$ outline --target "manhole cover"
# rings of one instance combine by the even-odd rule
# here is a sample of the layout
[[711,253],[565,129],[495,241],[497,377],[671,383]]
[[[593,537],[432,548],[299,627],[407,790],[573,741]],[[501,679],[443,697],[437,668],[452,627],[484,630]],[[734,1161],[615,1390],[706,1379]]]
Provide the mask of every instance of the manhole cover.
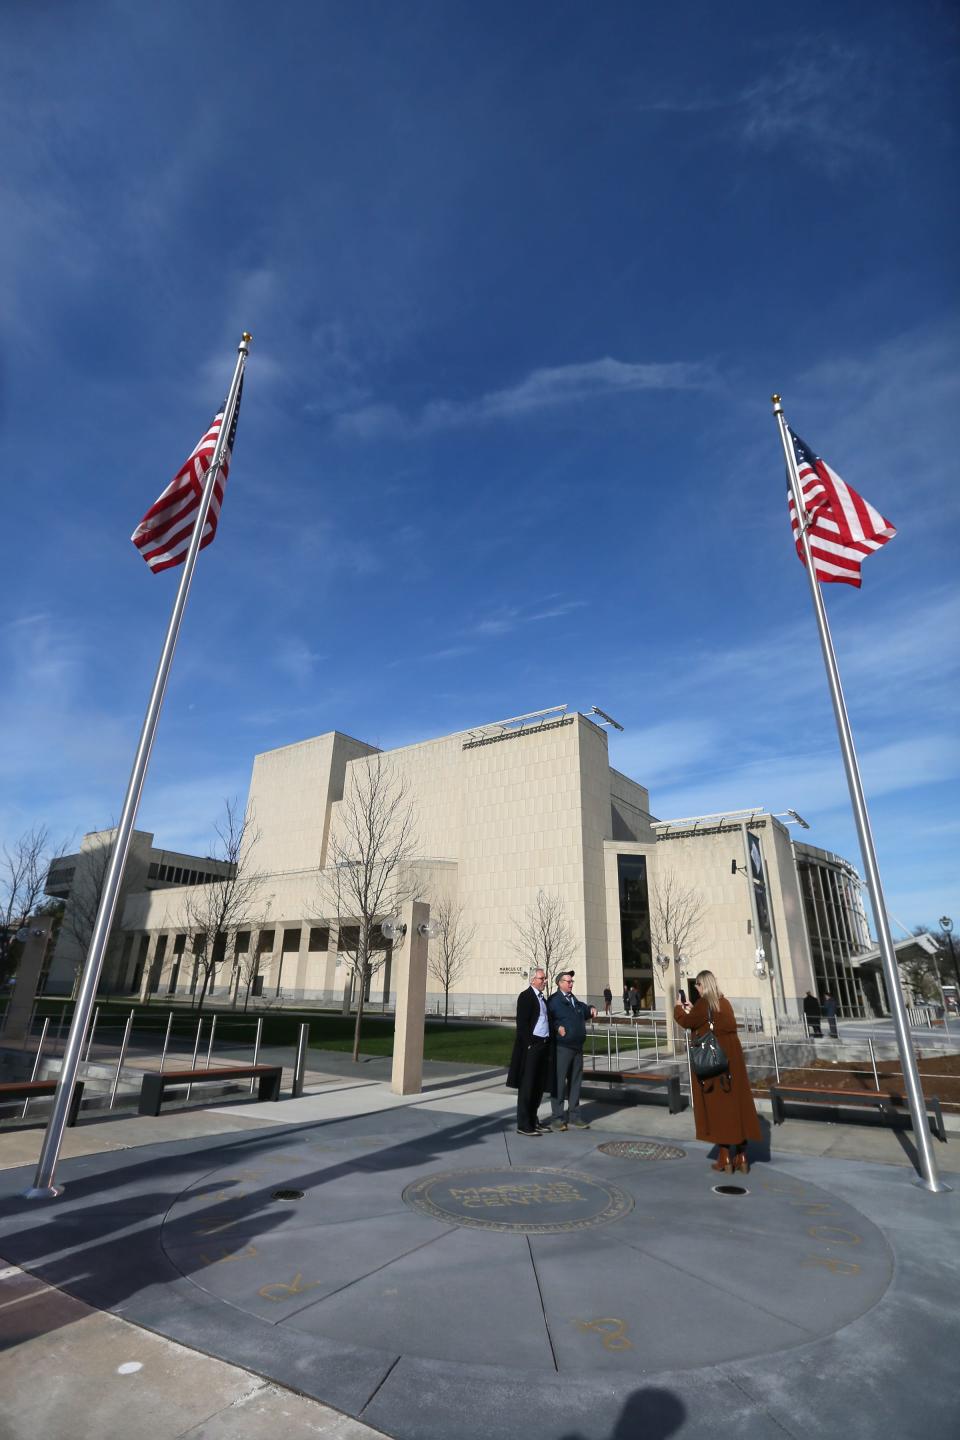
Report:
[[619,1220],[633,1209],[633,1198],[617,1186],[575,1172],[536,1167],[501,1167],[438,1173],[414,1182],[404,1190],[402,1198],[408,1206],[445,1223],[500,1232],[546,1234],[576,1231]]
[[727,1196],[740,1196],[750,1194],[746,1188],[734,1185],[717,1185],[712,1187],[714,1193]]
[[304,1192],[299,1189],[279,1189],[273,1192],[272,1199],[282,1201],[294,1201],[303,1198]]
[[605,1154],[621,1158],[645,1160],[659,1160],[685,1158],[686,1152],[675,1146],[651,1142],[633,1141],[612,1141],[599,1144],[598,1149]]

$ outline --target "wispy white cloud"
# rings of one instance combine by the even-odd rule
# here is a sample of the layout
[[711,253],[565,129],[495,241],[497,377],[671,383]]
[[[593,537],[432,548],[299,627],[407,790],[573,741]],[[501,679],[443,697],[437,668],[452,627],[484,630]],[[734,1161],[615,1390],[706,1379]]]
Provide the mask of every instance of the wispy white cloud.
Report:
[[415,437],[468,426],[513,419],[559,406],[579,404],[614,394],[634,394],[646,391],[704,389],[713,379],[710,367],[698,362],[629,363],[607,357],[593,361],[537,369],[515,384],[466,401],[439,399],[428,401],[416,415],[406,415],[394,404],[373,403],[340,415],[336,424],[340,434],[365,439],[394,435]]

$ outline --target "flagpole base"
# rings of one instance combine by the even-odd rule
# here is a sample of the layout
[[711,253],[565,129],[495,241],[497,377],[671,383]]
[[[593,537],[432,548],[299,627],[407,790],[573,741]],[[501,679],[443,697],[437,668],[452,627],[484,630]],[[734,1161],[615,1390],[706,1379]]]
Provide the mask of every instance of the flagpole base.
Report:
[[932,1194],[945,1193],[952,1193],[952,1187],[938,1178],[932,1185],[924,1176],[916,1176],[911,1182],[915,1187],[923,1189]]
[[48,1199],[57,1198],[64,1193],[64,1186],[59,1187],[52,1185],[46,1187],[32,1187],[23,1193],[23,1198],[31,1200]]

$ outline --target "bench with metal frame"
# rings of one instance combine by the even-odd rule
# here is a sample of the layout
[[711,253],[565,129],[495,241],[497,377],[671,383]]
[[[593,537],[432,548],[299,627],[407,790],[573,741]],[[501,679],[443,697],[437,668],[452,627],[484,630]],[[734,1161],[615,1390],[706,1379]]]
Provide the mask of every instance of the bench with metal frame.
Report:
[[[894,1097],[880,1090],[835,1090],[810,1086],[778,1085],[768,1087],[774,1124],[781,1124],[784,1119],[784,1099],[791,1103],[816,1105],[826,1108],[839,1108],[843,1106],[871,1106],[879,1108],[887,1119],[899,1115],[910,1119],[909,1111],[905,1111],[895,1103]],[[939,1098],[935,1096],[925,1097],[925,1104],[930,1120],[931,1132],[945,1144],[947,1139]]]
[[667,1093],[669,1113],[674,1114],[681,1112],[682,1103],[679,1077],[675,1074],[622,1070],[595,1070],[583,1071],[583,1083],[595,1083],[600,1081],[627,1086],[635,1084],[665,1088]]
[[159,1115],[165,1092],[176,1087],[187,1087],[205,1082],[220,1082],[251,1078],[258,1078],[258,1101],[279,1101],[282,1070],[281,1066],[255,1064],[256,1065],[220,1067],[212,1069],[174,1070],[144,1073],[140,1092],[138,1114],[153,1116]]
[[[0,1104],[10,1100],[23,1099],[25,1103],[32,1099],[55,1094],[58,1082],[56,1079],[7,1082],[0,1083]],[[78,1117],[84,1085],[83,1080],[76,1080],[74,1086],[67,1118],[67,1126],[75,1126]]]

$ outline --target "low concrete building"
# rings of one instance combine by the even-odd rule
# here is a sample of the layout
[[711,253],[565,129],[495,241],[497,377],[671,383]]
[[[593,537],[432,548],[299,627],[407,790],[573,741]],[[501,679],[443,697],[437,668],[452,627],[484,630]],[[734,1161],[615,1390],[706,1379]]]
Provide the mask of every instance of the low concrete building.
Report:
[[[818,987],[795,849],[784,818],[756,809],[670,822],[653,818],[647,788],[609,766],[607,731],[591,717],[556,708],[384,752],[336,731],[255,756],[247,803],[260,837],[246,859],[258,874],[257,901],[225,946],[212,985],[212,996],[339,1004],[352,984],[342,932],[326,909],[321,874],[330,862],[330,833],[340,823],[350,771],[376,757],[390,784],[404,785],[415,819],[420,890],[435,906],[443,895],[458,903],[472,938],[462,971],[452,990],[458,1010],[507,1012],[528,968],[527,956],[517,949],[517,929],[542,892],[553,900],[569,928],[578,993],[598,999],[608,984],[619,1002],[625,985],[636,984],[645,1008],[663,1005],[657,954],[679,947],[685,972],[714,968],[727,994],[742,1009],[796,1018],[804,992]],[[107,984],[116,990],[187,994],[196,984],[196,966],[182,965],[194,942],[184,921],[183,892],[171,883],[129,886]],[[390,946],[384,944],[386,962],[372,978],[371,1001],[390,1002]],[[699,914],[682,935],[671,919],[679,898]],[[805,866],[830,853],[803,846]],[[442,990],[434,979],[428,1003],[438,1004]],[[844,884],[859,885],[850,866]]]

